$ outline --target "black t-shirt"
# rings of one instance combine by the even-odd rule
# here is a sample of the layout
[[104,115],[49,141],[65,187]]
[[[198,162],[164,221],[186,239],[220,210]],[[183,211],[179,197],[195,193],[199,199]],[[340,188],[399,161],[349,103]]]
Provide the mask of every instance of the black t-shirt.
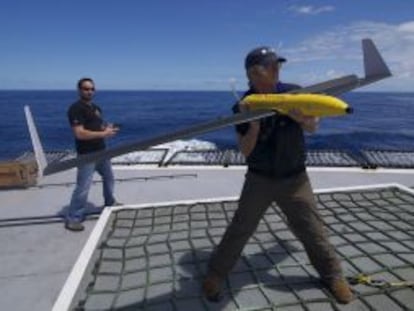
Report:
[[[80,101],[77,101],[69,107],[67,114],[69,122],[71,127],[79,125],[83,125],[84,128],[91,131],[102,131],[104,127],[104,122],[102,118],[102,110],[96,105],[92,103],[90,104],[86,104]],[[78,154],[82,154],[89,153],[105,149],[105,142],[103,138],[94,139],[86,140],[80,140],[75,137],[75,141],[76,149]]]
[[[304,134],[301,126],[288,116],[276,113],[275,116],[266,117],[260,120],[260,130],[256,145],[251,153],[246,159],[249,170],[273,178],[283,178],[295,175],[305,170],[305,159],[306,161]],[[292,84],[279,83],[275,89],[275,93],[284,93],[300,87]],[[249,123],[236,124],[236,131],[243,136],[247,133],[250,125]],[[238,102],[233,107],[233,112],[236,113],[240,112]],[[251,89],[243,95],[246,96],[254,93]]]

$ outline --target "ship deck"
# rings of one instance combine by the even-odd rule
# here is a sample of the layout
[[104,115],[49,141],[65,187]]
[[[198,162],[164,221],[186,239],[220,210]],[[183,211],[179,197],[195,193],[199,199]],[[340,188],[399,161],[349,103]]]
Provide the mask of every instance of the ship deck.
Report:
[[0,276],[0,305],[6,310],[133,310],[400,310],[410,310],[414,304],[414,291],[412,285],[403,281],[414,281],[414,195],[410,189],[414,184],[414,171],[410,169],[312,168],[308,169],[323,218],[348,276],[364,273],[379,279],[400,284],[381,288],[363,285],[353,286],[358,298],[347,306],[337,305],[328,292],[322,287],[301,246],[288,229],[285,220],[275,205],[270,208],[256,232],[244,250],[241,260],[226,281],[223,301],[218,304],[208,302],[201,296],[200,282],[204,274],[208,256],[219,240],[235,209],[245,173],[244,166],[211,166],[161,167],[149,165],[115,166],[117,198],[126,205],[115,208],[105,208],[101,214],[99,208],[102,203],[100,182],[98,177],[90,192],[91,215],[86,223],[86,230],[77,234],[65,230],[59,214],[67,207],[74,184],[76,171],[72,170],[45,178],[37,186],[26,189],[10,189],[0,191],[1,210],[0,229],[1,261]]

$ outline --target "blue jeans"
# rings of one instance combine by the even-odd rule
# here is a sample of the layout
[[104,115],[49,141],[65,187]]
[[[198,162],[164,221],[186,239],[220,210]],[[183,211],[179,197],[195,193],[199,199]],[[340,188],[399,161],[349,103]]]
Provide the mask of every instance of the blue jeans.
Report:
[[102,178],[103,184],[103,193],[105,205],[106,206],[114,205],[115,199],[113,195],[114,185],[114,178],[111,163],[109,159],[96,163],[88,164],[78,167],[76,186],[72,196],[69,208],[66,217],[66,222],[81,222],[84,220],[87,200],[89,191],[93,181],[93,175],[96,170]]

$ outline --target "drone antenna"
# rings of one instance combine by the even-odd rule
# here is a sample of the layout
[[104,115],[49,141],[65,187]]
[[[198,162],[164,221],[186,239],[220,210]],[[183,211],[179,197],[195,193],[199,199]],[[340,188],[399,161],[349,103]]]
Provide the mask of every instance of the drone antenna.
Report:
[[233,95],[238,102],[242,100],[241,99],[238,93],[237,92],[235,85],[236,81],[236,79],[234,78],[230,78],[229,82],[230,84],[231,90]]

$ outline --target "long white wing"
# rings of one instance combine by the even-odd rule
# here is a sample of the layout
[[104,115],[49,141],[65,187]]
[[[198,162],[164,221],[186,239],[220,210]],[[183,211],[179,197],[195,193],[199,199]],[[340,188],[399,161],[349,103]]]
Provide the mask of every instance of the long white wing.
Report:
[[[44,170],[43,174],[48,175],[52,174],[85,164],[117,156],[134,151],[144,150],[152,146],[180,139],[189,138],[204,133],[216,130],[221,128],[240,123],[273,115],[274,111],[254,111],[256,112],[241,113],[211,121],[203,123],[174,132],[141,141],[137,141],[110,148],[106,150],[79,156],[76,158],[49,163]],[[337,95],[391,76],[391,73],[371,39],[363,39],[362,45],[364,61],[365,77],[359,78],[355,75],[350,75],[323,82],[293,91],[290,93],[319,93],[331,95]]]
[[258,119],[273,115],[276,112],[269,110],[259,110],[249,112],[236,114],[223,118],[198,124],[194,126],[185,128],[177,131],[145,140],[128,143],[101,151],[82,155],[75,158],[62,161],[51,162],[44,170],[44,175],[48,175],[72,168],[81,165],[92,162],[96,162],[103,159],[110,158],[138,150],[144,150],[150,147],[175,140],[188,138],[225,127]]
[[24,109],[27,124],[29,131],[30,136],[34,151],[35,157],[38,167],[38,178],[41,178],[43,176],[43,172],[47,165],[47,160],[45,155],[44,150],[39,137],[38,132],[33,119],[29,106],[25,106]]

